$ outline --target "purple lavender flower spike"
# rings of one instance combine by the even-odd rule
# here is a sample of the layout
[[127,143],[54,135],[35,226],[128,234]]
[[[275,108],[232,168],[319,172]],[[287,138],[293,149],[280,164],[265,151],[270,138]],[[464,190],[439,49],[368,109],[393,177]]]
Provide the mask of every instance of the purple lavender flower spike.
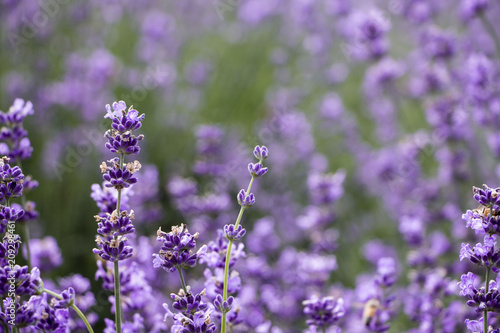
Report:
[[23,295],[35,295],[39,293],[42,282],[40,278],[40,273],[39,269],[35,266],[29,273],[28,266],[23,266],[15,265],[12,270],[8,265],[0,269],[0,294],[5,297],[8,295],[9,289],[10,284],[8,282],[10,277],[14,277],[16,286],[16,295],[20,296]]
[[268,156],[268,150],[266,146],[256,146],[254,149],[253,153],[255,157],[260,161],[258,162],[263,162]]
[[25,212],[21,209],[16,208],[12,207],[2,206],[0,209],[0,233],[4,233],[6,229],[9,222],[10,221],[14,222],[19,220],[23,217]]
[[224,225],[224,234],[227,239],[235,241],[239,240],[246,234],[246,230],[240,224],[236,229],[234,224]]
[[249,163],[248,165],[248,169],[250,173],[253,177],[259,177],[267,173],[268,169],[267,167],[263,167],[261,163]]
[[230,311],[232,307],[234,301],[234,297],[230,296],[231,297],[228,297],[227,301],[223,301],[222,295],[218,294],[215,299],[214,302],[214,304],[215,308],[221,312],[226,312],[226,313]]
[[471,244],[463,243],[460,253],[460,260],[467,258],[474,264],[486,267],[490,267],[496,272],[500,271],[499,269],[500,265],[500,253],[495,251],[496,239],[496,235],[490,236],[484,236],[484,243],[479,243],[473,248],[469,245]]
[[22,196],[24,175],[19,167],[10,167],[9,162],[10,158],[3,156],[0,162],[0,202],[4,202],[8,199],[12,197],[17,197]]
[[9,234],[4,237],[2,242],[0,242],[0,267],[4,267],[4,266],[8,265],[8,257],[17,256],[21,242],[21,237],[17,234]]
[[115,158],[108,161],[112,166],[108,166],[104,161],[100,166],[104,181],[105,181],[104,185],[107,187],[113,187],[118,190],[130,187],[133,184],[137,183],[137,178],[132,175],[141,168],[141,165],[137,160],[132,163],[128,163],[124,166],[120,167],[118,158]]
[[488,187],[487,185],[483,185],[483,189],[477,187],[473,187],[473,196],[476,201],[480,204],[484,206],[491,207],[495,210],[499,209],[500,198],[499,193],[500,195],[500,188],[493,189]]
[[[31,296],[28,302],[22,304],[18,302],[15,303],[16,314],[15,318],[15,322],[16,327],[22,328],[31,326],[35,325],[38,319],[36,313],[42,299],[42,297],[38,296]],[[3,299],[3,307],[5,310],[5,312],[0,312],[0,323],[4,324],[8,324],[11,318],[9,310],[12,305],[13,301],[11,297]]]
[[463,274],[461,277],[461,282],[458,283],[460,290],[461,290],[459,294],[461,296],[465,296],[472,297],[477,293],[477,289],[475,288],[476,280],[477,280],[475,276],[472,272],[468,272],[467,274]]
[[104,117],[105,119],[108,118],[113,119],[122,116],[122,112],[126,110],[126,104],[123,100],[118,102],[114,102],[112,105],[113,110],[109,104],[105,106],[107,113]]
[[310,326],[323,327],[327,327],[331,326],[339,321],[345,314],[344,302],[342,298],[334,299],[332,296],[320,298],[316,295],[313,295],[310,299],[303,301],[304,309],[304,313],[308,319],[307,319],[306,323]]
[[377,266],[377,271],[378,277],[377,282],[385,287],[389,287],[393,285],[396,281],[397,276],[396,273],[396,263],[394,259],[390,257],[385,257],[379,259]]
[[0,124],[14,123],[18,124],[22,122],[26,116],[34,114],[33,105],[30,101],[25,102],[24,99],[16,98],[13,104],[9,109],[8,113],[0,112]]
[[112,119],[111,130],[106,131],[105,136],[108,140],[105,145],[111,152],[128,155],[131,154],[139,154],[140,148],[138,145],[138,141],[143,140],[144,136],[141,134],[136,136],[132,132],[141,128],[145,116],[144,114],[140,115],[132,106],[126,111],[126,106],[125,102],[122,101],[113,103],[113,111],[109,105],[106,105],[107,114],[103,117]]
[[152,254],[154,258],[153,262],[155,268],[161,267],[169,272],[173,272],[181,268],[191,268],[197,265],[198,259],[206,253],[207,249],[206,245],[202,246],[196,253],[191,252],[196,246],[196,238],[198,238],[198,233],[190,234],[187,228],[182,223],[181,226],[176,226],[172,227],[172,231],[168,233],[163,232],[160,227],[157,233],[159,241],[163,243],[160,252]]
[[174,303],[172,305],[173,308],[182,313],[186,316],[188,316],[200,311],[204,312],[208,308],[208,304],[204,303],[202,300],[202,296],[205,296],[205,289],[200,293],[195,295],[191,294],[186,295],[182,289],[179,294],[171,294],[171,298],[174,299]]
[[97,230],[99,234],[107,234],[115,236],[122,235],[130,234],[135,232],[134,224],[133,226],[132,221],[134,218],[134,212],[132,209],[128,215],[126,211],[121,211],[120,216],[118,216],[115,209],[112,214],[107,213],[104,217],[97,215],[95,217],[98,224],[98,230]]
[[52,305],[56,308],[61,308],[59,309],[67,308],[73,305],[75,301],[75,290],[71,287],[67,288],[69,289],[62,291],[61,295],[63,299],[62,300],[56,299],[54,297],[54,305]]
[[38,320],[36,326],[36,331],[47,332],[62,332],[65,330],[69,316],[69,312],[68,309],[57,309],[51,306],[47,301],[47,294],[42,294],[42,299],[37,310]]
[[253,193],[247,194],[245,190],[241,189],[237,196],[238,203],[239,203],[241,207],[248,208],[254,205],[255,203],[255,197]]
[[103,238],[97,235],[96,242],[97,247],[93,249],[93,252],[97,254],[104,260],[110,261],[112,262],[124,260],[131,257],[133,253],[133,248],[128,245],[128,241],[126,237],[119,237],[115,239],[111,236],[105,237]]
[[22,126],[22,122],[26,116],[34,114],[32,102],[26,102],[18,98],[14,102],[7,113],[0,111],[0,125],[2,125],[0,132],[0,141],[4,141],[0,145],[0,154],[18,160],[23,160],[28,158],[31,156],[33,149],[31,146],[30,140],[26,137],[28,133]]

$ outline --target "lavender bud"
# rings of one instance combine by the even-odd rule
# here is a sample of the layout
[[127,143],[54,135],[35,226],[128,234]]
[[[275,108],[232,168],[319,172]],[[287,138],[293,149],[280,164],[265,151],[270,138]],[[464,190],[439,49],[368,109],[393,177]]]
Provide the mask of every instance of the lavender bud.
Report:
[[229,224],[231,225],[225,225],[224,228],[224,234],[227,239],[230,240],[234,241],[239,240],[246,234],[246,231],[240,224],[236,229],[234,224]]
[[248,168],[249,171],[252,177],[259,177],[267,173],[268,169],[267,167],[263,167],[263,166],[260,162],[255,164],[253,163],[249,163]]
[[226,313],[230,311],[232,307],[233,301],[234,303],[234,299],[231,295],[227,300],[228,301],[223,301],[223,298],[219,293],[214,300],[214,305],[216,308],[217,309],[223,313]]
[[266,146],[261,146],[263,147],[257,146],[256,146],[253,152],[254,156],[261,162],[265,160],[268,156],[268,150]]
[[255,204],[255,197],[253,193],[251,193],[247,195],[245,191],[246,190],[241,189],[237,196],[238,203],[241,204],[239,205],[245,208],[248,208]]
[[69,289],[62,291],[61,295],[63,299],[62,300],[58,300],[54,299],[54,308],[63,309],[63,308],[67,308],[73,305],[75,300],[75,290],[71,287],[67,288]]

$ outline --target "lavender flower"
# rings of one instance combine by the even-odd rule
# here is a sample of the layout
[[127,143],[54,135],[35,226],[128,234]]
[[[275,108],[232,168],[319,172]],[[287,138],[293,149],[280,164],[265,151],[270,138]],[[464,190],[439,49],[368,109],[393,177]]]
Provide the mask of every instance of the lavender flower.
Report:
[[29,101],[25,102],[24,100],[17,98],[7,113],[0,111],[0,123],[2,126],[0,133],[0,154],[5,155],[15,160],[23,160],[29,158],[31,155],[33,150],[30,141],[27,137],[27,131],[22,126],[22,122],[26,116],[34,114],[32,103]]
[[[485,235],[482,243],[478,243],[472,248],[468,243],[463,243],[460,253],[460,260],[467,258],[474,264],[486,268],[486,272],[485,285],[479,289],[476,288],[476,276],[471,272],[462,275],[459,285],[460,291],[460,295],[468,298],[467,305],[474,308],[477,313],[483,313],[483,332],[488,332],[488,312],[500,312],[500,295],[497,289],[497,282],[489,279],[490,271],[492,270],[497,273],[500,271],[500,255],[496,249],[496,241],[497,235],[491,232],[496,230],[496,211],[500,208],[498,204],[498,189],[489,188],[487,185],[483,185],[483,189],[473,187],[473,193],[474,199],[481,205],[476,211],[469,211],[462,216],[468,226],[480,233],[489,233]],[[467,323],[467,327],[471,326]]]
[[133,248],[128,245],[128,241],[126,237],[120,236],[116,237],[108,236],[104,238],[97,236],[96,241],[97,247],[93,249],[93,252],[97,254],[104,260],[115,262],[119,261],[124,260],[131,257],[133,253]]
[[21,209],[11,208],[6,206],[2,206],[0,209],[0,233],[4,233],[6,229],[9,222],[10,221],[14,222],[18,220],[23,217],[24,213],[25,212]]
[[246,231],[240,224],[236,229],[233,223],[229,225],[225,225],[224,228],[224,234],[227,239],[230,240],[234,241],[239,240],[246,234]]
[[475,288],[476,277],[470,271],[467,275],[463,274],[459,283],[460,295],[468,297],[467,305],[474,308],[477,313],[490,312],[500,312],[500,292],[497,287],[497,282],[492,279],[489,283],[489,290],[486,292],[485,287],[481,287],[479,290]]
[[102,162],[101,167],[101,171],[103,174],[103,178],[105,181],[104,185],[107,187],[113,187],[118,190],[124,189],[129,187],[137,182],[137,178],[132,175],[141,168],[141,164],[137,161],[135,161],[124,166],[120,166],[118,157],[108,161],[112,166],[108,166],[105,162]]
[[163,232],[160,227],[157,233],[158,241],[162,242],[161,252],[153,254],[154,260],[153,260],[155,268],[161,267],[169,272],[173,272],[182,268],[191,268],[196,266],[198,259],[204,255],[207,250],[205,245],[200,248],[196,253],[191,252],[196,246],[196,238],[198,238],[198,233],[190,234],[186,227],[182,223],[181,226],[176,226],[172,227],[172,231],[168,233]]
[[218,294],[215,299],[214,301],[214,305],[216,309],[217,309],[221,312],[227,313],[228,312],[231,310],[233,302],[234,302],[234,297],[230,296],[227,300],[228,301],[223,301],[222,295]]
[[27,327],[35,325],[38,320],[38,318],[36,314],[40,305],[42,298],[39,296],[31,296],[28,302],[26,302],[23,304],[13,301],[12,298],[7,298],[3,300],[3,304],[4,312],[0,311],[0,323],[6,325],[13,319],[10,314],[10,310],[14,304],[15,312],[15,319],[14,323],[16,327],[20,328]]
[[54,305],[53,303],[54,308],[63,309],[67,308],[73,305],[75,301],[75,290],[71,287],[70,287],[66,290],[65,290],[61,293],[62,299],[63,300],[58,300],[54,299]]
[[141,169],[141,164],[137,161],[125,164],[124,159],[125,155],[138,154],[140,150],[137,142],[144,138],[143,134],[136,136],[132,132],[141,128],[144,114],[140,115],[132,106],[127,110],[125,102],[121,101],[113,103],[113,110],[108,103],[106,107],[107,114],[103,117],[112,119],[111,129],[106,132],[105,136],[108,140],[105,145],[107,149],[120,156],[107,161],[112,165],[102,162],[101,167],[105,187],[117,189],[116,208],[110,212],[109,202],[102,202],[107,199],[101,195],[92,195],[98,200],[98,205],[101,209],[101,214],[96,216],[99,236],[95,237],[97,247],[92,250],[104,260],[114,262],[114,307],[116,331],[122,333],[122,307],[120,285],[119,262],[132,257],[133,249],[125,235],[134,233],[135,229],[131,221],[134,216],[133,211],[127,214],[121,205],[122,191],[138,181],[132,174]]
[[243,189],[238,193],[237,197],[238,203],[243,207],[248,208],[254,205],[255,203],[255,197],[253,193],[247,194]]
[[144,114],[140,115],[132,106],[126,111],[126,106],[125,102],[122,101],[113,103],[113,112],[108,104],[106,107],[107,112],[105,118],[111,118],[112,122],[111,126],[113,130],[108,130],[105,135],[108,140],[106,146],[112,153],[127,154],[139,154],[140,148],[137,143],[145,137],[142,134],[137,136],[133,135],[132,131],[140,129],[143,123],[141,123],[145,116]]
[[480,204],[494,210],[498,210],[500,209],[499,205],[500,201],[500,188],[493,189],[488,187],[487,185],[483,185],[484,189],[473,187],[474,199]]
[[261,163],[261,162],[257,163],[249,163],[248,165],[248,169],[252,177],[259,177],[267,173],[268,169],[267,167],[263,167]]
[[12,197],[18,197],[22,195],[23,187],[23,183],[24,175],[19,167],[11,167],[9,163],[9,158],[4,156],[0,162],[0,202],[4,202],[4,203]]
[[104,217],[97,215],[95,217],[98,224],[98,233],[102,235],[112,235],[116,237],[120,235],[124,235],[134,233],[135,231],[134,225],[131,223],[134,218],[134,211],[132,210],[127,215],[127,211],[121,211],[119,217],[115,210],[112,214],[107,213]]
[[29,272],[28,266],[22,266],[16,265],[12,268],[8,265],[0,268],[0,286],[2,286],[0,290],[0,294],[6,297],[9,293],[10,281],[14,280],[15,282],[16,288],[15,292],[17,296],[26,295],[34,295],[39,294],[42,283],[40,277],[40,273],[39,268],[35,267]]
[[175,301],[172,305],[173,308],[178,311],[189,317],[189,316],[198,312],[204,312],[208,308],[208,304],[207,304],[202,301],[202,296],[205,296],[205,292],[204,290],[200,293],[195,295],[191,294],[185,294],[183,290],[182,290],[179,295],[171,293],[171,298]]
[[344,302],[342,298],[335,299],[331,296],[327,297],[319,298],[316,294],[309,299],[302,302],[304,309],[304,313],[307,317],[307,323],[311,328],[311,326],[322,327],[322,328],[331,326],[337,323],[345,314]]

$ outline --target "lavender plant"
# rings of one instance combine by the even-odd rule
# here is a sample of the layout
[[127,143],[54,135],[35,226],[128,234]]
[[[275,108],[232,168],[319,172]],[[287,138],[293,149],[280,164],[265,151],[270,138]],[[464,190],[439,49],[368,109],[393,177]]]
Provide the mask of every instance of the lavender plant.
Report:
[[145,137],[141,134],[136,136],[133,131],[140,129],[145,115],[141,114],[131,106],[128,110],[124,101],[113,103],[112,107],[108,104],[106,108],[107,113],[104,117],[112,120],[111,129],[104,134],[107,139],[106,148],[119,156],[101,164],[105,188],[114,188],[117,192],[116,207],[111,213],[101,211],[100,215],[95,216],[98,225],[96,241],[97,247],[92,250],[103,260],[112,262],[114,266],[115,328],[117,333],[122,333],[122,305],[120,293],[120,269],[119,262],[132,257],[133,248],[129,244],[126,235],[134,234],[135,230],[133,223],[134,215],[133,210],[127,211],[122,209],[121,202],[122,190],[128,188],[138,180],[133,174],[141,168],[141,164],[137,161],[125,163],[125,155],[138,154],[140,149],[137,143]]
[[461,280],[459,284],[460,290],[460,295],[468,298],[467,305],[475,309],[475,312],[484,315],[478,320],[473,320],[467,319],[466,323],[467,327],[470,331],[475,332],[480,326],[482,332],[498,332],[500,329],[493,329],[490,325],[488,318],[488,312],[499,313],[500,305],[499,306],[500,295],[497,286],[497,281],[490,278],[491,272],[498,273],[500,265],[500,254],[495,250],[498,227],[498,220],[497,213],[500,209],[499,202],[500,189],[496,188],[491,188],[484,184],[482,188],[473,187],[473,198],[479,203],[479,207],[474,210],[468,210],[462,217],[466,222],[466,226],[471,228],[478,234],[483,236],[483,242],[477,244],[473,247],[467,243],[463,243],[460,253],[460,260],[469,259],[473,264],[485,269],[484,285],[479,288],[477,284],[479,279],[473,272],[469,272],[461,276]]
[[247,190],[241,189],[237,197],[238,202],[241,207],[237,218],[235,224],[226,225],[224,228],[224,235],[228,240],[224,269],[224,273],[223,292],[222,296],[219,294],[214,302],[217,309],[222,313],[221,326],[221,333],[226,333],[226,320],[227,314],[231,309],[234,300],[232,296],[228,296],[229,276],[229,269],[231,258],[231,251],[234,242],[239,240],[245,235],[246,231],[240,224],[244,211],[254,205],[255,201],[254,194],[250,192],[255,178],[259,177],[267,173],[268,168],[263,166],[263,162],[268,156],[268,149],[264,146],[256,146],[253,152],[253,154],[258,161],[258,163],[249,163],[248,168],[251,178]]
[[[493,283],[477,281],[496,261],[496,228],[482,232],[478,247],[460,223],[470,185],[480,179],[491,184],[499,177],[500,137],[499,51],[500,31],[494,23],[500,12],[499,2],[484,0],[347,1],[335,0],[268,0],[166,2],[157,0],[124,3],[9,0],[0,3],[2,60],[0,82],[3,99],[28,96],[38,111],[33,115],[31,104],[16,99],[11,111],[0,114],[0,153],[10,158],[9,165],[32,171],[44,186],[30,195],[38,205],[28,201],[29,176],[23,177],[23,196],[12,199],[7,210],[25,213],[17,218],[12,250],[27,256],[27,273],[38,267],[45,289],[62,291],[77,304],[95,329],[116,332],[116,319],[98,323],[95,312],[103,310],[89,291],[89,281],[76,275],[51,280],[62,272],[76,269],[87,277],[94,264],[73,247],[86,239],[80,188],[87,170],[94,170],[92,158],[101,153],[103,128],[95,126],[103,105],[115,95],[151,110],[147,117],[155,120],[147,130],[156,137],[149,147],[162,146],[147,158],[155,167],[122,174],[120,154],[135,154],[124,132],[109,132],[108,142],[116,157],[102,166],[109,178],[91,189],[99,208],[99,254],[109,260],[99,260],[96,275],[114,307],[122,307],[122,330],[157,333],[173,330],[214,328],[202,323],[209,313],[210,324],[222,325],[222,313],[227,310],[226,327],[237,332],[280,332],[321,331],[321,326],[307,324],[342,299],[345,314],[325,330],[355,332],[380,329],[412,333],[482,331],[485,323],[497,330],[497,319],[492,311],[479,310],[480,321],[466,312],[471,308],[456,299],[454,277],[470,270],[476,278],[464,281],[486,296],[496,288]],[[192,231],[199,231],[196,244],[207,244],[207,252],[196,259],[198,269],[180,267],[194,298],[187,300],[184,289],[176,295],[165,322],[161,296],[170,294],[179,277],[156,269],[173,249],[156,251],[150,222],[173,225],[180,215]],[[259,212],[243,226],[234,224],[231,198],[243,176],[244,143],[256,139],[265,141],[272,152],[273,176],[259,188]],[[49,294],[22,296],[17,304],[4,297],[24,315],[22,331],[87,329],[73,310],[55,308]],[[394,260],[398,278],[391,286],[373,280],[376,273],[365,270],[365,260],[376,267],[383,257]],[[488,220],[481,205],[468,220]],[[462,242],[471,242],[464,249],[460,264],[454,259]],[[239,198],[244,206],[254,202],[246,191]],[[29,142],[24,127],[29,128],[28,113],[34,119]],[[118,264],[119,274],[113,274],[117,252],[124,254]],[[26,222],[37,216],[36,208],[42,212],[39,225]],[[8,240],[4,239],[0,249],[10,256]],[[116,302],[115,280],[119,280],[120,302]],[[474,310],[483,303],[470,297]],[[7,234],[9,223],[10,215],[2,222]],[[196,317],[186,309],[200,307]],[[195,256],[198,246],[184,249]],[[469,260],[480,264],[466,269]],[[30,235],[24,233],[22,223],[29,227]],[[159,256],[150,264],[153,251]]]

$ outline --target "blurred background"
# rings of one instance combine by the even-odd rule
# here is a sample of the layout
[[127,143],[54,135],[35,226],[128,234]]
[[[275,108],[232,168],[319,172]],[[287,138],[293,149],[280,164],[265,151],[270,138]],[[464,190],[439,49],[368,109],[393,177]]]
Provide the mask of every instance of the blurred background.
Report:
[[[6,113],[16,98],[32,101],[35,113],[23,122],[34,150],[31,158],[23,162],[23,171],[39,181],[39,187],[28,195],[39,212],[39,218],[30,224],[31,238],[55,237],[64,261],[57,269],[43,273],[50,279],[78,273],[91,280],[95,293],[102,283],[94,280],[96,259],[93,253],[98,209],[91,197],[91,184],[102,183],[99,164],[112,156],[104,149],[104,133],[109,127],[104,105],[122,100],[146,115],[141,131],[145,136],[138,159],[144,167],[128,203],[136,212],[137,233],[148,238],[154,251],[156,230],[185,222],[204,244],[215,238],[216,230],[237,217],[236,193],[248,184],[247,168],[254,145],[266,145],[270,148],[269,173],[256,183],[257,204],[243,220],[249,231],[247,253],[270,271],[273,277],[256,277],[242,267],[243,284],[268,279],[278,301],[260,300],[260,319],[286,331],[291,314],[301,313],[301,301],[313,291],[328,294],[354,295],[361,274],[373,275],[378,257],[390,256],[396,259],[401,287],[413,282],[411,272],[444,267],[447,276],[456,280],[467,268],[457,263],[460,243],[469,236],[460,215],[472,207],[471,186],[498,183],[500,101],[498,94],[499,31],[491,22],[499,13],[499,4],[486,1],[368,0],[349,1],[296,0],[124,1],[2,0],[0,4],[0,109]],[[419,328],[419,318],[400,311],[390,331],[399,332]],[[293,302],[297,309],[280,310],[287,301],[286,291],[304,284],[308,286]],[[179,187],[187,188],[192,181],[197,188],[188,205],[179,198]],[[165,281],[165,295],[178,287],[165,271],[155,273]],[[293,271],[280,275],[285,268],[319,274],[318,281]],[[104,316],[111,318],[108,309],[100,311],[101,323]],[[191,274],[195,280],[201,276],[203,269]],[[306,328],[303,317],[294,324]],[[249,324],[246,331],[256,331],[258,326]],[[292,280],[290,276],[299,274],[301,280]],[[418,262],[415,252],[426,258]]]

